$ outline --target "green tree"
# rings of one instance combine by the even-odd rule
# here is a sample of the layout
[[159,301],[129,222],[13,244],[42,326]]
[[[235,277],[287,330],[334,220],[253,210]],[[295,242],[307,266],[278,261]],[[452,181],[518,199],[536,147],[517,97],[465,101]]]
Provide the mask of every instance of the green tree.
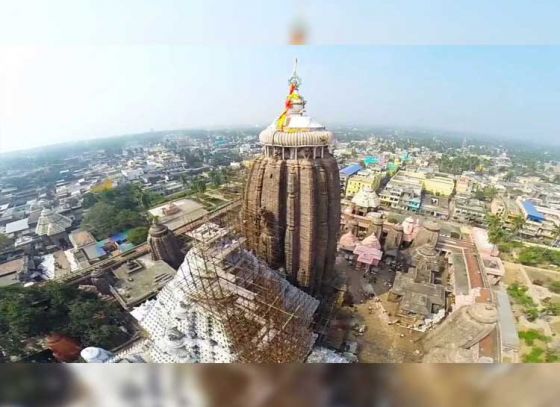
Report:
[[40,338],[52,333],[59,333],[78,339],[83,346],[97,346],[110,349],[125,340],[126,334],[117,327],[125,322],[125,315],[116,303],[103,301],[95,294],[81,290],[74,286],[65,286],[58,283],[51,282],[41,286],[37,285],[30,287],[12,286],[0,288],[0,350],[11,356],[23,356],[30,351],[26,346],[26,341],[31,338]]
[[551,246],[557,246],[560,238],[560,224],[555,224],[554,228],[552,232],[552,236],[553,238],[551,242]]
[[526,223],[526,221],[524,217],[520,215],[516,215],[512,220],[512,233],[518,235],[521,230],[522,230]]
[[114,206],[104,202],[98,202],[87,212],[82,221],[81,228],[90,232],[98,238],[104,238],[110,235],[115,229],[114,221],[115,219],[115,214],[118,210]]
[[203,194],[206,190],[207,185],[207,181],[204,178],[200,177],[196,177],[192,183],[191,186],[191,193],[199,194]]
[[87,230],[96,236],[98,239],[102,239],[120,231],[138,226],[142,226],[147,224],[146,218],[136,210],[124,209],[120,210],[114,206],[104,202],[98,202],[89,210],[82,221],[81,228]]
[[512,181],[515,177],[515,176],[514,172],[510,170],[504,176],[504,181]]
[[146,242],[148,231],[148,227],[140,226],[142,227],[136,227],[132,229],[128,232],[128,238],[129,242],[135,245],[138,245]]
[[98,199],[97,195],[91,192],[89,192],[83,195],[82,207],[85,209],[92,207],[95,203],[97,203],[99,199]]
[[211,184],[215,187],[219,187],[224,182],[224,178],[222,172],[219,170],[213,170],[209,172],[209,177]]
[[475,198],[479,200],[490,202],[497,195],[497,191],[496,187],[488,186],[481,189],[480,188],[475,191]]
[[0,251],[1,251],[8,248],[14,244],[12,243],[14,243],[12,239],[5,235],[0,233]]

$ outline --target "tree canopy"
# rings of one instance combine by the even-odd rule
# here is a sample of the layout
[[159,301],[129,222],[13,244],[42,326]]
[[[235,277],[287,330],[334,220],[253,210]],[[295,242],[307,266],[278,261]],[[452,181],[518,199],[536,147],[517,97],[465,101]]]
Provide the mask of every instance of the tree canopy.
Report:
[[116,304],[101,300],[96,294],[87,292],[72,286],[67,286],[57,283],[51,282],[44,285],[28,287],[12,286],[0,288],[0,349],[9,356],[24,356],[29,352],[24,343],[31,338],[39,338],[52,333],[59,333],[76,339],[84,346],[97,346],[110,349],[125,340],[127,335],[118,327],[124,323],[125,314]]
[[[87,199],[88,204],[93,203],[84,217],[81,227],[95,235],[97,239],[102,239],[113,234],[126,229],[147,225],[147,220],[145,214],[145,206],[150,204],[151,195],[145,194],[138,187],[128,184],[116,188],[89,196]],[[83,201],[86,202],[86,196]]]
[[128,241],[133,244],[136,245],[146,242],[147,237],[148,233],[148,227],[142,226],[131,229],[128,233]]
[[1,233],[0,234],[0,251],[1,251],[9,247],[13,244],[13,240],[11,239],[7,236]]
[[440,171],[457,175],[461,175],[465,171],[470,171],[483,172],[485,168],[487,168],[490,163],[490,161],[475,155],[463,155],[453,156],[443,155],[438,162],[439,169]]
[[495,187],[489,186],[485,186],[487,187],[477,189],[474,194],[476,199],[488,202],[491,202],[497,194],[497,190]]

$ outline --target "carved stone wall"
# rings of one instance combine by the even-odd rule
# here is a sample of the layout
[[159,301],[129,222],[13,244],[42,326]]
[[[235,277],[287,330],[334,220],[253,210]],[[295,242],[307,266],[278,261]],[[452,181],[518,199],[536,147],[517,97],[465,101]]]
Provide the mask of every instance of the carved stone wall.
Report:
[[244,196],[243,219],[244,230],[249,248],[263,258],[274,268],[284,268],[288,278],[301,288],[314,295],[319,296],[333,279],[337,240],[340,221],[340,186],[338,164],[324,145],[306,148],[293,148],[289,147],[277,148],[265,147],[265,155],[256,159],[250,171]]
[[153,223],[149,229],[147,241],[150,246],[151,252],[151,256],[153,260],[163,260],[176,270],[182,262],[184,256],[180,249],[180,245],[175,236],[166,226],[158,223]]

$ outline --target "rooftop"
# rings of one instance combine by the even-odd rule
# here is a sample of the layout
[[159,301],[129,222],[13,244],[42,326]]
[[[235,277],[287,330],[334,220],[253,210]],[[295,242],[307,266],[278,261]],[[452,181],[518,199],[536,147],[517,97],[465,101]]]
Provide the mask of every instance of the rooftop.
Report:
[[342,175],[349,176],[353,175],[362,170],[362,168],[360,164],[353,164],[351,165],[346,167],[340,170],[340,174]]
[[18,273],[24,271],[27,262],[27,258],[21,258],[13,260],[0,264],[0,287],[15,284],[19,282]]
[[545,220],[545,216],[540,212],[539,212],[535,206],[531,201],[527,200],[526,200],[522,202],[523,207],[529,219],[534,221],[541,222]]
[[90,232],[82,230],[75,230],[70,234],[69,239],[72,244],[76,249],[96,243],[96,240]]
[[53,210],[45,208],[42,211],[40,216],[38,220],[37,226],[35,231],[37,235],[41,236],[45,235],[48,236],[52,236],[63,232],[72,225],[72,220],[69,218],[53,211]]
[[113,287],[120,302],[128,308],[136,305],[153,295],[175,276],[176,270],[162,260],[152,261],[148,255],[141,258],[139,262],[134,262],[132,266],[127,262],[112,272],[117,280]]
[[28,229],[29,229],[28,218],[24,218],[24,219],[19,220],[6,224],[6,228],[5,232],[6,234],[10,234],[22,231]]

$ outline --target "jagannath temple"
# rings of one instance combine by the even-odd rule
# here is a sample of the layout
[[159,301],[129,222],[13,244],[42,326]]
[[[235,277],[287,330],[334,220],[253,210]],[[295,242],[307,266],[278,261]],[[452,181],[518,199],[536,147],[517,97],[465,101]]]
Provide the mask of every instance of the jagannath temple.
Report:
[[319,299],[330,292],[335,279],[335,264],[337,241],[340,223],[340,186],[338,165],[330,150],[335,140],[333,133],[309,117],[305,109],[307,103],[299,91],[301,80],[295,69],[289,81],[289,91],[283,111],[275,121],[260,133],[259,137],[264,153],[255,160],[250,171],[244,195],[243,216],[243,225],[248,248],[273,268],[283,270],[289,281]]
[[[189,247],[174,276],[153,299],[146,301],[131,312],[145,333],[140,340],[111,356],[109,362],[156,362],[160,363],[241,362],[274,363],[312,361],[348,361],[345,357],[317,345],[316,319],[321,297],[333,282],[335,258],[340,219],[340,187],[337,163],[329,150],[334,138],[333,134],[306,116],[304,98],[299,93],[300,80],[294,69],[284,111],[277,120],[260,134],[264,154],[257,158],[250,172],[243,203],[232,207],[227,211],[205,216],[202,223],[181,234]],[[181,252],[171,231],[155,221],[149,232],[148,242],[153,258],[175,266]],[[86,356],[93,361],[107,357],[91,350]]]

